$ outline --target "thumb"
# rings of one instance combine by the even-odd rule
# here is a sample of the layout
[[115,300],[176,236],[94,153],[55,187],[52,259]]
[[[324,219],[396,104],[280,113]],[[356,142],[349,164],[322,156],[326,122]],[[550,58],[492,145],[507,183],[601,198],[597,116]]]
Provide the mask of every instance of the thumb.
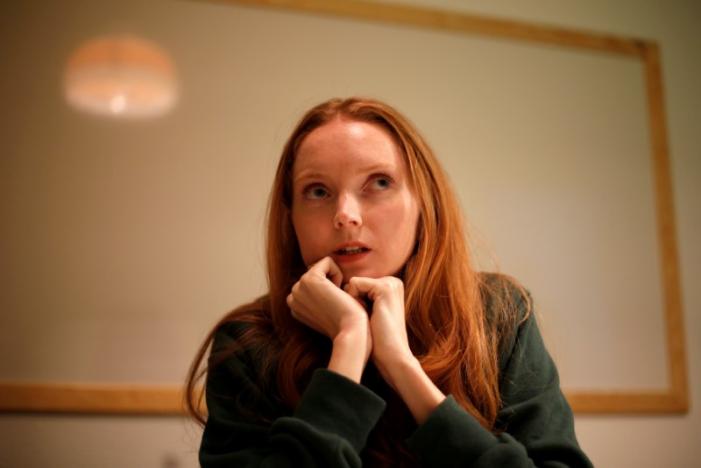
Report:
[[337,264],[333,260],[332,258],[327,256],[323,258],[309,268],[309,271],[315,270],[314,272],[328,279],[338,287],[340,287],[342,282],[343,276],[341,271]]
[[362,277],[352,277],[346,286],[346,292],[352,296],[358,298],[366,295],[371,300],[375,300],[377,280],[372,278]]

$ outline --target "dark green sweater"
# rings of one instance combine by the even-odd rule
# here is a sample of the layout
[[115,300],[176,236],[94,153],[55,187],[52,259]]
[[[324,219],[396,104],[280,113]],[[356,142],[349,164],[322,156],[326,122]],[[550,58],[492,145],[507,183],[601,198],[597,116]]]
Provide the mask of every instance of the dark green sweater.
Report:
[[[200,464],[205,467],[362,467],[361,454],[369,434],[385,410],[385,401],[367,387],[326,369],[316,369],[294,413],[287,409],[267,390],[260,389],[255,352],[241,351],[211,369],[207,380],[206,397],[209,413],[200,450]],[[486,430],[449,396],[407,440],[408,449],[416,454],[425,467],[588,467],[592,465],[579,447],[574,432],[572,412],[560,389],[557,370],[545,348],[533,313],[502,343],[500,389],[503,405],[498,416],[498,425],[505,429],[496,435]],[[222,349],[238,338],[245,324],[229,322],[216,333],[213,349]]]

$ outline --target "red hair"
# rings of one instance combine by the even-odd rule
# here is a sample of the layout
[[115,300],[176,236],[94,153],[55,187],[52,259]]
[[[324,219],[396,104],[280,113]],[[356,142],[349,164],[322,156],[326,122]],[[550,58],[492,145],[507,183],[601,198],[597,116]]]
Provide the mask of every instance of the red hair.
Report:
[[[388,105],[372,99],[351,98],[345,100],[333,99],[318,105],[305,114],[288,139],[279,161],[269,200],[267,234],[267,260],[269,292],[265,310],[251,305],[237,309],[222,319],[199,349],[190,371],[186,389],[188,411],[200,422],[204,421],[194,383],[207,371],[199,369],[217,328],[227,321],[243,321],[251,323],[243,337],[245,344],[263,348],[263,373],[276,375],[275,387],[281,401],[292,408],[296,405],[314,369],[327,365],[330,349],[328,341],[292,318],[285,299],[292,286],[306,270],[291,220],[292,197],[291,186],[292,168],[299,145],[309,133],[334,119],[340,118],[371,123],[384,129],[393,137],[406,161],[411,185],[419,205],[416,247],[402,271],[406,294],[405,303],[407,329],[411,347],[428,376],[444,393],[449,394],[486,429],[493,430],[500,403],[498,358],[501,327],[497,325],[513,317],[513,307],[505,294],[489,294],[494,298],[503,298],[489,308],[495,316],[485,317],[484,293],[486,287],[479,274],[472,269],[464,230],[461,210],[447,177],[428,145],[407,119]],[[378,462],[412,457],[402,448],[401,426],[411,415],[398,397],[385,387],[383,393],[388,399],[388,409],[380,424],[385,429],[374,431],[368,444],[369,461]],[[389,418],[388,413],[403,416]]]

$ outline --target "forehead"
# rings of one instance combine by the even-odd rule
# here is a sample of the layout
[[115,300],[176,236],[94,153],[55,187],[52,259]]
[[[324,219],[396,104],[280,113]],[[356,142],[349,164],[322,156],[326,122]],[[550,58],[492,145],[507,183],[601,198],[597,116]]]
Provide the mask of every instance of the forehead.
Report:
[[304,138],[298,149],[293,167],[293,177],[296,179],[310,173],[336,171],[355,171],[377,167],[403,170],[404,162],[399,148],[390,134],[383,128],[375,124],[365,122],[336,119],[318,128]]

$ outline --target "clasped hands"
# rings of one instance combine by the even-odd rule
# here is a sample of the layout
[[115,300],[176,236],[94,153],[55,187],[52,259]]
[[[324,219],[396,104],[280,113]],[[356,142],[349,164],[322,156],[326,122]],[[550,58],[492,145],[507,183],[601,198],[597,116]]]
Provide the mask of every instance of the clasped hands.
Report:
[[[340,269],[330,257],[325,257],[310,267],[293,287],[286,300],[293,317],[297,320],[331,339],[333,344],[329,368],[358,382],[370,356],[385,380],[394,387],[392,369],[398,362],[415,360],[409,346],[405,322],[404,289],[401,279],[390,276],[379,278],[352,277],[343,285],[344,278]],[[371,303],[371,310],[366,310],[365,299]]]

